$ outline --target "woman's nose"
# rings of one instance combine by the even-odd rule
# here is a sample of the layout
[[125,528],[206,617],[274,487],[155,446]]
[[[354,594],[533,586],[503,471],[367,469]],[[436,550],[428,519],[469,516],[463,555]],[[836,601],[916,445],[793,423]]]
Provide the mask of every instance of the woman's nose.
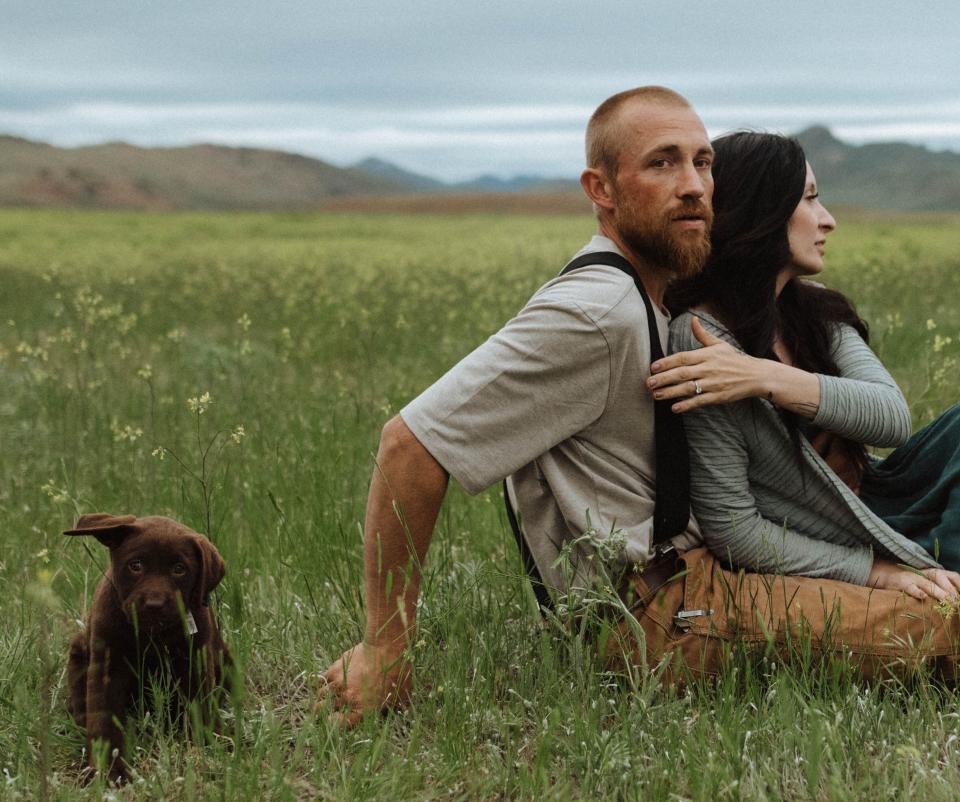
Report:
[[836,227],[836,221],[827,209],[824,206],[820,221],[820,227],[828,231],[833,231]]

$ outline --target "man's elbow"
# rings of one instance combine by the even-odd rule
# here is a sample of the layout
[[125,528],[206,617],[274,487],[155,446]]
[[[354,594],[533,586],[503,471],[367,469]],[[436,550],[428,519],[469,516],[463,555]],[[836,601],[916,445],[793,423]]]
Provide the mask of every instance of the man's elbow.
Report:
[[395,415],[383,426],[377,457],[378,468],[388,477],[399,473],[406,479],[421,482],[446,485],[448,473],[420,442],[399,415]]
[[395,415],[382,427],[378,452],[378,462],[390,461],[404,457],[412,457],[416,458],[418,450],[427,451],[419,442],[400,415]]

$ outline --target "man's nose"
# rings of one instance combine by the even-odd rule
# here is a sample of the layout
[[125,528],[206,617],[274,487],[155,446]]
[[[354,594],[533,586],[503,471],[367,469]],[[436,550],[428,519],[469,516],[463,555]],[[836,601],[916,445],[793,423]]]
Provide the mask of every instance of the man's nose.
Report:
[[706,192],[704,179],[700,172],[692,163],[688,163],[683,168],[678,176],[677,193],[677,197],[684,197],[701,198]]

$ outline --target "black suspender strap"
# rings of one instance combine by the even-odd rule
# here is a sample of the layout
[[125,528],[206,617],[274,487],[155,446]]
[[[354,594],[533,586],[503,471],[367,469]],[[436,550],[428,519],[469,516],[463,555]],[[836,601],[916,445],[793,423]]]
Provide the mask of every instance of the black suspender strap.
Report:
[[[654,400],[656,483],[657,487],[653,526],[653,543],[658,544],[685,530],[689,520],[689,459],[682,417],[672,412],[670,400]],[[621,270],[632,278],[645,306],[649,335],[651,363],[664,356],[652,303],[637,273],[627,259],[617,253],[604,251],[584,254],[566,265],[560,275],[588,266],[605,265]],[[552,609],[553,605],[519,525],[504,481],[504,500],[508,518],[539,604],[545,610]]]
[[502,484],[504,501],[507,517],[514,535],[526,571],[538,604],[542,610],[553,610],[552,600],[548,592],[529,547],[522,533],[510,498],[507,481],[505,479]]
[[[682,416],[671,411],[672,402],[668,400],[654,400],[656,489],[653,534],[653,544],[659,544],[685,530],[689,520],[689,458]],[[614,252],[596,252],[583,255],[572,261],[561,271],[561,275],[586,266],[601,264],[617,268],[631,277],[644,303],[649,333],[651,363],[664,356],[652,304],[638,274],[626,258]]]

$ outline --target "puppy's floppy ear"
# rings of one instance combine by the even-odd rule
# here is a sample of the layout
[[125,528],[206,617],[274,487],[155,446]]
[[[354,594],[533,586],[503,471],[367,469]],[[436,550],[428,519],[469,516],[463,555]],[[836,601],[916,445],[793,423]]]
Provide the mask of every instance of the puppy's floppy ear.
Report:
[[192,606],[198,607],[206,603],[208,594],[218,585],[225,575],[225,564],[223,559],[213,543],[203,535],[197,534],[194,538],[194,543],[200,557],[200,574],[194,586]]
[[120,544],[127,536],[136,531],[136,517],[132,515],[116,516],[106,513],[93,513],[80,516],[74,528],[64,531],[64,535],[91,535],[104,545],[111,549]]

